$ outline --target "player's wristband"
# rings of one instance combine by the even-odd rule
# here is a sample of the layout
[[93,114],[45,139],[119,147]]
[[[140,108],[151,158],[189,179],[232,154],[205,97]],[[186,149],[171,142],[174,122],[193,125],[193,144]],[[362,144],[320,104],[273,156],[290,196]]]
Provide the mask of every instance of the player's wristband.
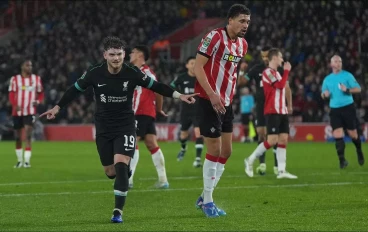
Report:
[[347,88],[345,92],[345,93],[350,94],[350,89]]
[[174,91],[172,97],[176,99],[179,99],[182,94],[176,91]]

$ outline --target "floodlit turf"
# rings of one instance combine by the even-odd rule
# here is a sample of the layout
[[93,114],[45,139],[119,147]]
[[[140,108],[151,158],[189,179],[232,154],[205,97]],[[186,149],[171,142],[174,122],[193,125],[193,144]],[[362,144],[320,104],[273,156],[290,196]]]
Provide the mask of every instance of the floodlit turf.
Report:
[[[100,164],[94,143],[70,142],[66,143],[46,142],[36,142],[33,146],[32,169],[13,169],[15,162],[14,143],[0,142],[1,161],[0,166],[0,231],[109,231],[148,230],[165,231],[169,230],[194,231],[234,230],[293,231],[301,230],[306,231],[357,231],[368,230],[368,169],[358,165],[353,144],[347,144],[346,152],[349,165],[346,170],[340,171],[333,143],[293,143],[288,145],[287,167],[288,171],[299,176],[298,180],[277,180],[272,172],[274,158],[270,150],[267,154],[267,176],[256,176],[252,179],[245,176],[243,160],[257,145],[234,143],[234,152],[225,167],[225,172],[214,194],[215,203],[225,210],[228,216],[209,220],[200,210],[195,209],[194,204],[202,189],[202,170],[191,167],[194,157],[194,143],[189,144],[187,153],[182,162],[177,162],[176,157],[179,147],[179,143],[160,143],[166,159],[166,166],[170,184],[170,190],[157,190],[153,187],[156,181],[156,172],[152,164],[151,157],[141,143],[141,153],[133,189],[129,191],[122,224],[111,224],[110,219],[114,203],[112,180],[107,179]],[[363,144],[363,149],[368,156],[367,144]]]

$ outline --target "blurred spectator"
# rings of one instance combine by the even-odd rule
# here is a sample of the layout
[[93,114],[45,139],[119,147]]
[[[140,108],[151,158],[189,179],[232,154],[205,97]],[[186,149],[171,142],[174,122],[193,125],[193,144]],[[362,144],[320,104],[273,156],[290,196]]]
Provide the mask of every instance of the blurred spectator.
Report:
[[[45,105],[38,108],[44,110],[54,105],[68,86],[75,82],[88,66],[102,60],[102,50],[100,43],[104,36],[115,35],[125,40],[129,46],[137,44],[150,44],[155,49],[169,46],[163,37],[193,19],[208,17],[225,17],[228,9],[235,1],[209,1],[203,0],[167,1],[150,1],[139,0],[131,1],[56,1],[52,7],[20,29],[20,36],[0,48],[0,120],[8,110],[7,88],[10,76],[19,72],[17,62],[24,56],[32,56],[35,71],[43,78],[46,96]],[[327,121],[328,108],[325,108],[326,102],[320,98],[320,87],[324,77],[331,71],[328,66],[330,57],[337,52],[342,56],[344,69],[352,72],[364,90],[361,97],[356,97],[362,120],[368,120],[367,88],[368,80],[368,68],[362,65],[368,55],[368,1],[282,1],[275,5],[273,1],[246,1],[245,4],[252,10],[251,23],[246,36],[249,46],[246,60],[250,68],[259,58],[259,50],[266,45],[280,47],[285,57],[293,66],[289,79],[293,92],[294,121]],[[93,92],[89,90],[61,112],[56,122],[63,123],[91,123],[93,119]],[[148,62],[161,82],[169,83],[176,73],[183,70],[183,64],[173,60],[165,61],[159,57]],[[178,104],[172,99],[164,98],[164,111],[170,114],[169,118],[159,117],[157,121],[168,122],[178,122],[179,116]],[[235,118],[240,119],[239,98],[234,100]],[[315,108],[315,104],[309,101],[307,96],[311,96],[312,100],[317,106],[317,110],[304,109],[305,106]],[[246,83],[253,90],[251,83]],[[359,53],[359,42],[362,54]]]

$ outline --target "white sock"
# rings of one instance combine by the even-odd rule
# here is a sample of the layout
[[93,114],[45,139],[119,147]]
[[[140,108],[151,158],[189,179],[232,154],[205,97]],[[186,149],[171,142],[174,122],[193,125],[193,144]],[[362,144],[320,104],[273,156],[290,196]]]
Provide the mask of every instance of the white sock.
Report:
[[203,204],[206,204],[210,202],[213,202],[213,198],[212,196],[214,188],[216,177],[217,157],[212,156],[208,154],[206,154],[206,158],[203,165],[203,177],[204,183],[203,200]]
[[136,149],[133,157],[131,160],[130,165],[130,169],[132,170],[132,174],[130,178],[129,179],[129,184],[132,184],[133,182],[133,177],[139,160],[139,151],[140,150]]
[[286,168],[286,147],[278,147],[277,150],[277,154],[276,152],[278,164],[278,171],[285,172]]
[[254,151],[248,158],[249,163],[252,164],[253,164],[256,159],[258,158],[271,147],[270,146],[267,142],[263,142],[258,145],[258,146]]
[[151,153],[153,163],[156,168],[156,170],[158,175],[159,181],[160,183],[164,183],[167,182],[167,178],[166,173],[164,156],[160,148],[157,148],[159,149],[152,154]]
[[25,150],[24,155],[25,163],[26,163],[30,164],[31,154],[31,150]]
[[214,189],[216,187],[225,169],[224,167],[226,165],[219,162],[217,163],[216,172],[216,176],[214,185]]
[[18,162],[23,162],[23,149],[21,148],[19,149],[15,149],[15,151],[17,158]]

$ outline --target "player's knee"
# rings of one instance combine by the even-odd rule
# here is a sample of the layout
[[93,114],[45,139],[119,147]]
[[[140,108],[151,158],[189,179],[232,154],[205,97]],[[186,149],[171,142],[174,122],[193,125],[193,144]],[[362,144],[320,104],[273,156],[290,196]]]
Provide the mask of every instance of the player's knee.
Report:
[[180,139],[182,140],[186,140],[188,137],[188,131],[181,131],[180,134]]
[[278,137],[276,136],[268,136],[267,141],[270,146],[275,146],[278,142]]
[[352,130],[348,130],[348,133],[351,138],[355,140],[358,138],[358,134],[356,130],[350,131]]
[[337,128],[339,129],[335,129],[333,132],[333,137],[336,138],[342,138],[344,136],[343,129],[341,128]]
[[277,144],[283,145],[287,145],[288,141],[288,136],[286,135],[280,135],[278,139]]
[[110,179],[114,179],[116,175],[115,169],[113,165],[109,165],[111,166],[104,167],[104,169],[106,176]]

